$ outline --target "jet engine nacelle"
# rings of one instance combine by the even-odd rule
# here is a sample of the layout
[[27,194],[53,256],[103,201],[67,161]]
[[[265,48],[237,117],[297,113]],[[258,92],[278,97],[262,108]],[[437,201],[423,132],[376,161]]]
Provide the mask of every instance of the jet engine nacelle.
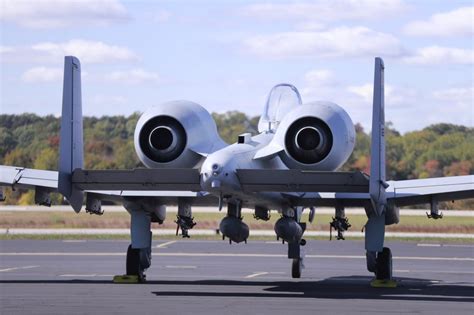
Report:
[[205,156],[226,145],[219,136],[215,122],[207,110],[198,104],[188,101],[172,101],[151,108],[141,115],[137,123],[134,136],[134,143],[136,152],[139,158],[144,165],[149,168],[160,168],[169,167],[178,168],[182,167],[190,168],[198,166]]
[[288,168],[295,169],[304,169],[322,171],[332,171],[338,169],[342,164],[346,162],[353,150],[355,143],[355,128],[348,114],[339,105],[329,102],[313,102],[295,108],[284,117],[281,122],[270,145],[272,148],[285,148],[279,151],[279,156]]

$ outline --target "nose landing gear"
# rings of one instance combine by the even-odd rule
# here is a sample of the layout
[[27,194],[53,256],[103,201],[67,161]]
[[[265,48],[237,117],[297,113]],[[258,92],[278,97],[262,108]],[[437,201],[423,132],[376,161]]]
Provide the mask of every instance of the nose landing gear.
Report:
[[304,254],[301,249],[301,246],[305,246],[306,245],[306,241],[305,239],[301,239],[299,243],[288,243],[288,257],[293,259],[292,260],[292,265],[291,270],[292,278],[301,278],[302,269],[305,267],[303,262]]

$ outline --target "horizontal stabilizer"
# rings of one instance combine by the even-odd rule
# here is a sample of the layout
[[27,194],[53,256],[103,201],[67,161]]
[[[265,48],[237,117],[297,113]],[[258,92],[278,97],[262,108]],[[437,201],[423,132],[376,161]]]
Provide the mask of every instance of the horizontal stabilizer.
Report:
[[240,169],[236,172],[244,192],[260,192],[264,191],[275,192],[338,192],[369,193],[369,180],[367,176],[360,172],[331,172],[309,171],[298,170],[294,169],[290,170],[270,170]]
[[88,170],[76,169],[73,174],[72,181],[74,186],[82,190],[90,190],[94,191],[107,190],[126,190],[153,191],[157,190],[178,191],[199,191],[201,190],[199,169],[145,169],[123,170]]

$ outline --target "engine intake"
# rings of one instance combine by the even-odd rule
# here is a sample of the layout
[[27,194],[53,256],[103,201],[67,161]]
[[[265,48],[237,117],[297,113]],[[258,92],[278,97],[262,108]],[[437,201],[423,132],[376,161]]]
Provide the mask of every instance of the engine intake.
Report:
[[304,117],[293,122],[287,131],[285,138],[285,145],[288,152],[292,158],[301,163],[306,164],[314,164],[320,162],[330,153],[333,143],[333,138],[332,133],[326,123],[315,117]]
[[140,147],[145,155],[152,160],[159,163],[166,163],[174,160],[182,154],[186,146],[187,140],[186,132],[180,122],[173,118],[168,116],[159,116],[153,118],[145,123],[143,127],[140,131],[139,137]]

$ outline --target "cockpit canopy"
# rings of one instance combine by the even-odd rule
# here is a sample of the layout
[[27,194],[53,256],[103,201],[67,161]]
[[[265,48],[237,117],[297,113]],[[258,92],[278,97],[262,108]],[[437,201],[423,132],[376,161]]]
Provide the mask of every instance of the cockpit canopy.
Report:
[[260,132],[273,132],[277,129],[279,124],[286,114],[298,106],[302,105],[301,97],[296,87],[290,84],[283,83],[277,85],[272,88],[268,96],[263,113],[259,121],[258,128]]

